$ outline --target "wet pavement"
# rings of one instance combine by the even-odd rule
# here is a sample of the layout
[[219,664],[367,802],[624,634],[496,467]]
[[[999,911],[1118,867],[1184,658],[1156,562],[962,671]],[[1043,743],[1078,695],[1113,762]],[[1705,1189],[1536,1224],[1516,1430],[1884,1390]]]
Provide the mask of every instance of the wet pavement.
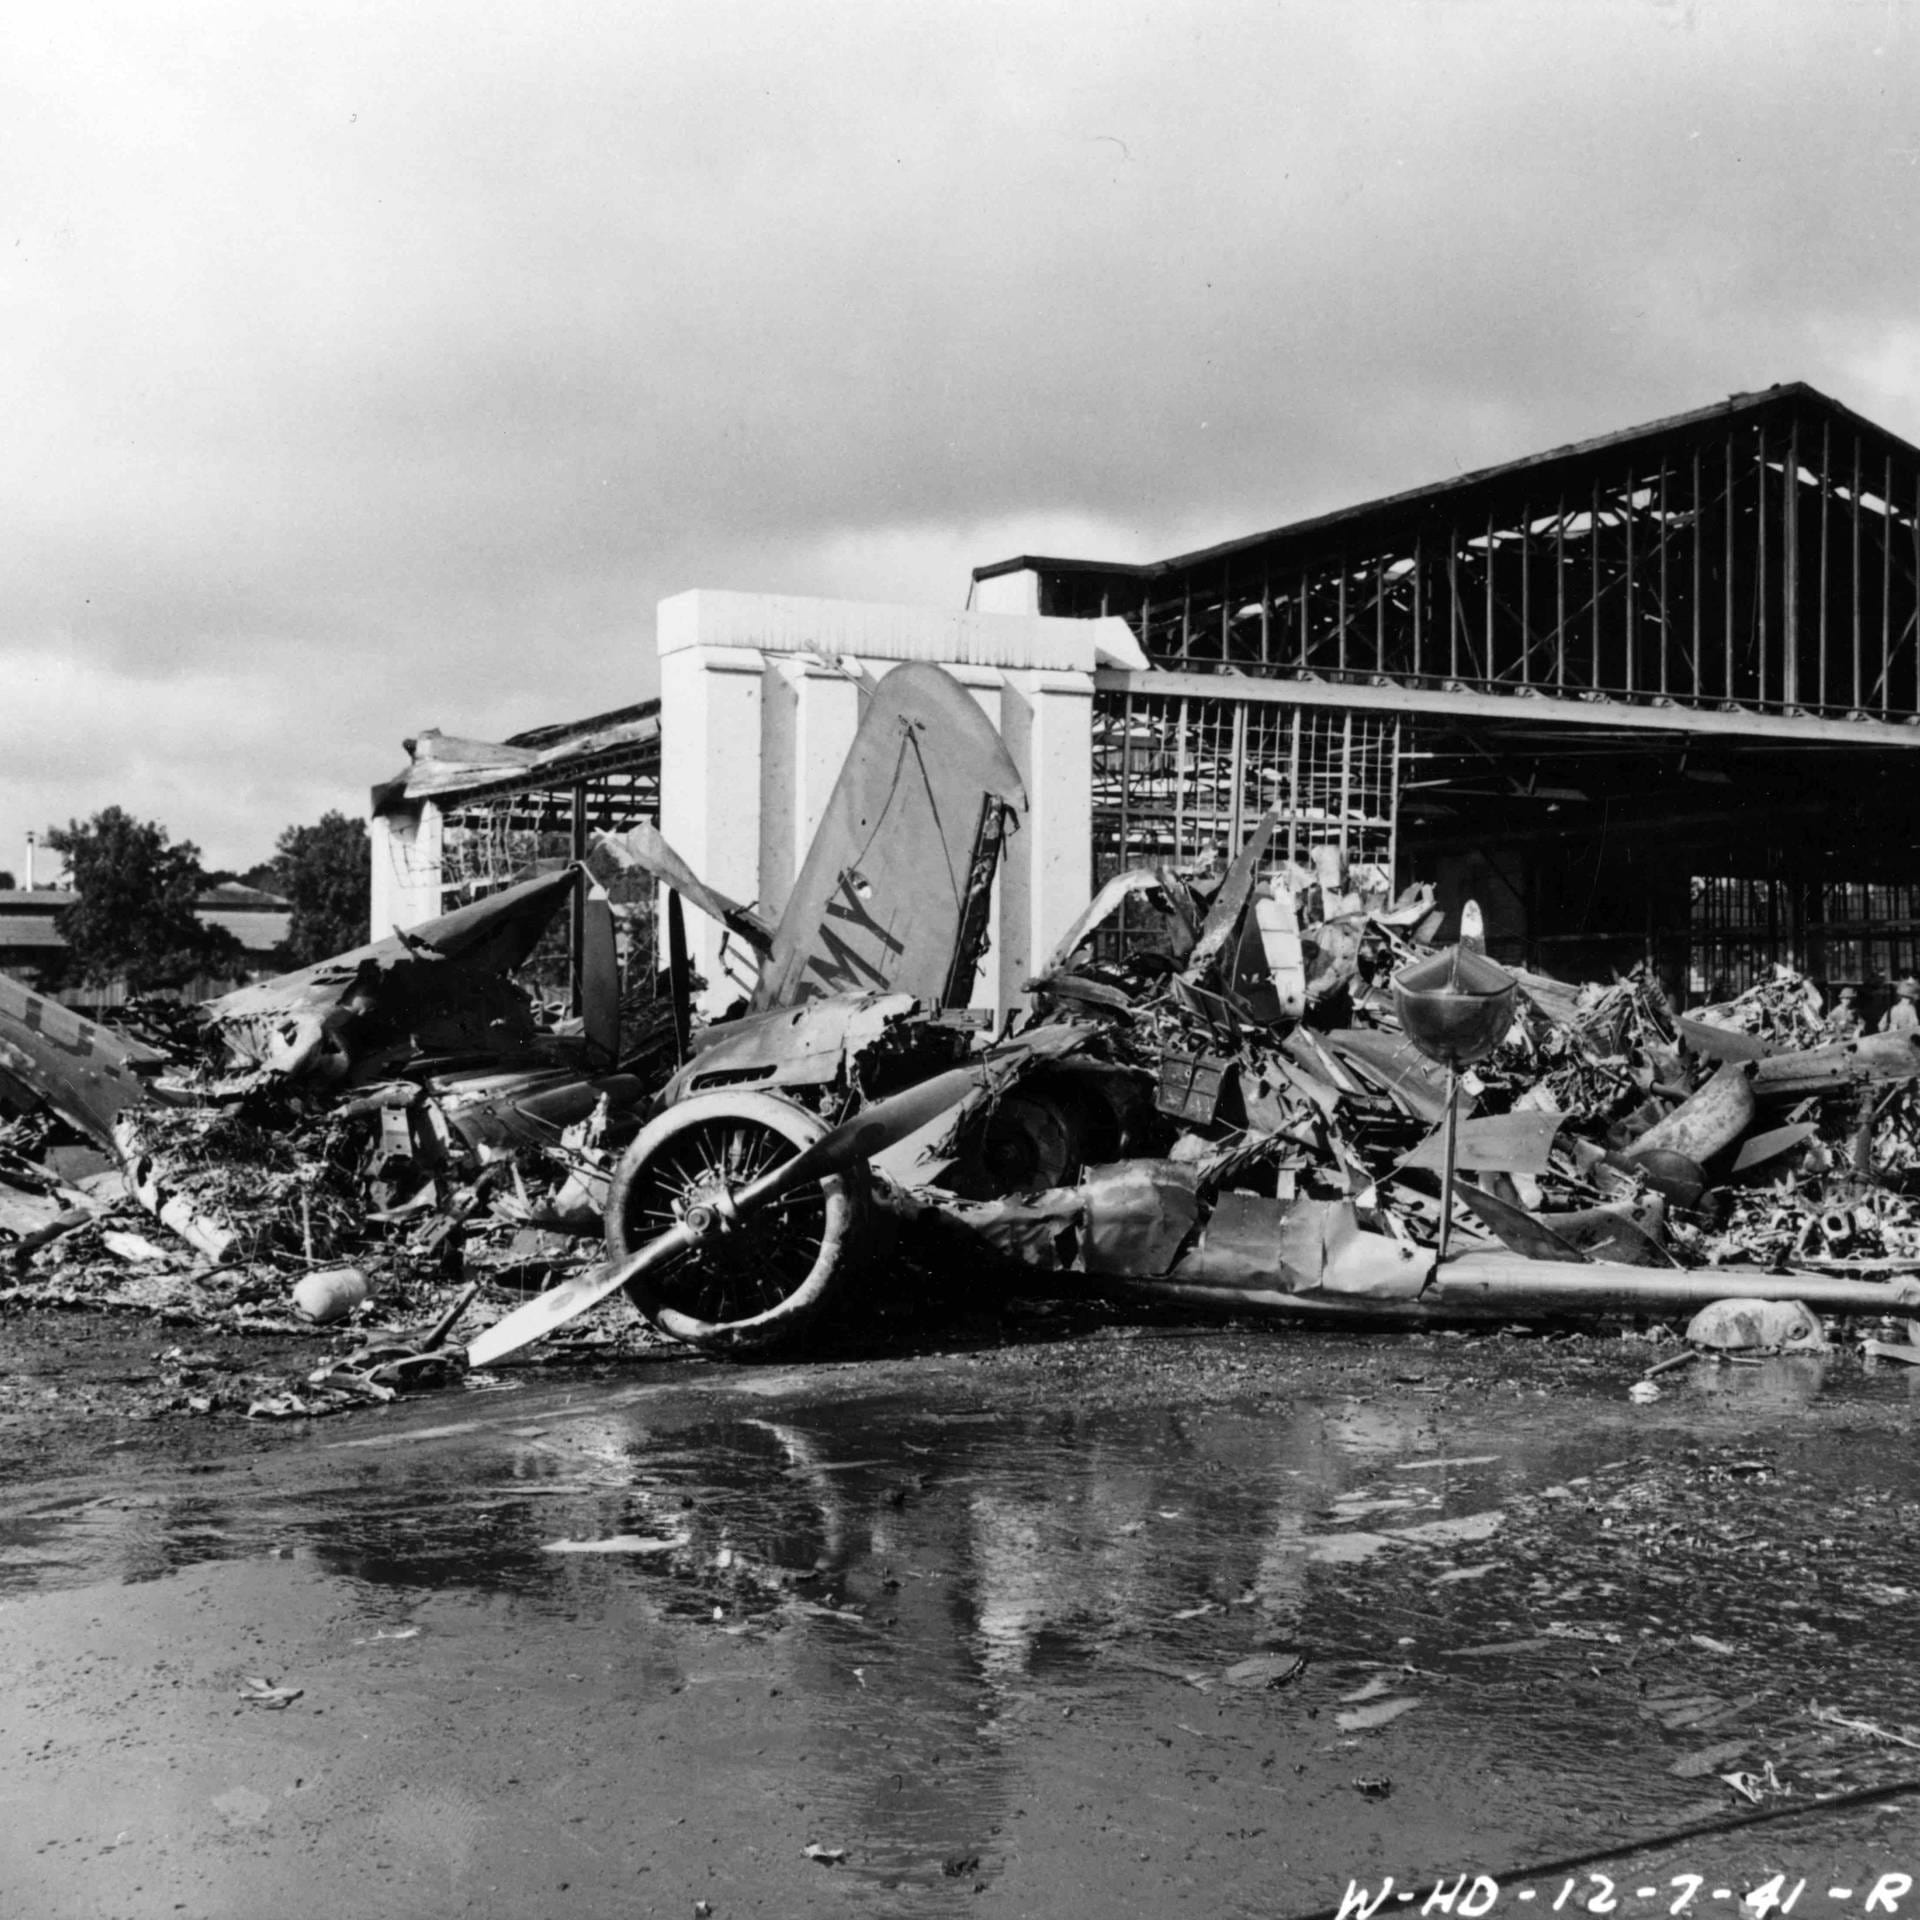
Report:
[[[299,1427],[121,1419],[90,1407],[63,1423],[0,1421],[0,1887],[25,1914],[760,1914],[1305,1914],[1395,1877],[1384,1912],[1435,1875],[1489,1875],[1479,1911],[1722,1912],[1776,1872],[1807,1879],[1795,1916],[1862,1913],[1881,1875],[1920,1874],[1919,1796],[1705,1835],[1541,1879],[1528,1866],[1920,1777],[1917,1373],[1851,1357],[1676,1370],[1650,1406],[1626,1396],[1659,1349],[1613,1338],[1333,1337],[1165,1324],[1049,1333],[1043,1322],[1012,1346],[860,1362],[741,1369],[670,1357],[596,1371],[503,1373],[501,1384]],[[31,1330],[7,1324],[22,1378]]]

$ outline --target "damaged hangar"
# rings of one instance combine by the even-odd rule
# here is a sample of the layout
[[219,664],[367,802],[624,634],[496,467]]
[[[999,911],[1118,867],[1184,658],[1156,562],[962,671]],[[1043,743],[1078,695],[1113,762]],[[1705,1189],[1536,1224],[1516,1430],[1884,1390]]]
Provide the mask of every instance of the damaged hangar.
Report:
[[1095,877],[1148,860],[1189,861],[1279,800],[1302,844],[1332,835],[1355,857],[1438,882],[1443,904],[1480,901],[1493,954],[1568,979],[1596,978],[1647,955],[1689,1000],[1745,987],[1779,957],[1834,985],[1883,983],[1920,965],[1916,571],[1920,569],[1920,452],[1806,385],[1793,384],[1146,566],[1024,557],[975,570],[976,606],[1128,620],[1151,667],[1097,674]]
[[[836,767],[873,669],[899,657],[949,660],[1011,738],[1038,803],[1026,857],[995,931],[1002,1007],[1050,948],[1049,930],[1114,872],[1151,863],[1217,871],[1268,807],[1279,812],[1276,860],[1331,846],[1384,881],[1434,880],[1447,907],[1478,899],[1494,955],[1565,979],[1595,978],[1647,956],[1686,1002],[1736,991],[1787,959],[1826,983],[1875,989],[1920,966],[1919,822],[1909,788],[1920,738],[1920,451],[1823,395],[1796,383],[1152,564],[1024,556],[976,568],[968,615],[719,594],[679,598],[748,607],[715,646],[711,621],[670,644],[673,601],[662,607],[663,700],[489,745],[423,734],[408,772],[375,793],[375,931],[422,919],[657,813],[679,765],[690,787],[670,836],[718,883],[777,907],[821,801],[807,758]],[[1085,651],[1014,654],[998,631],[1062,634],[1082,622],[1104,636]],[[1065,761],[1047,784],[1041,747]]]

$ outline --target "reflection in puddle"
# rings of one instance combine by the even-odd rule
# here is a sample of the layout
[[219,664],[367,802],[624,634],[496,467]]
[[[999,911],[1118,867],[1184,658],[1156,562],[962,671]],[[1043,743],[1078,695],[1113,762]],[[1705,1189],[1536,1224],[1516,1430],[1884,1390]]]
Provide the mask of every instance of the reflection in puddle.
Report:
[[[1867,1436],[1807,1435],[1798,1467],[1777,1457],[1787,1414],[1832,1391],[1831,1361],[1795,1358],[1754,1368],[1700,1367],[1659,1414],[1625,1405],[1619,1380],[1539,1401],[1372,1402],[1341,1397],[1094,1411],[983,1405],[977,1383],[861,1396],[841,1377],[776,1393],[765,1379],[588,1406],[525,1395],[510,1419],[462,1421],[238,1458],[186,1484],[164,1457],[125,1465],[114,1489],[41,1487],[0,1510],[0,1597],[85,1582],[150,1580],[191,1564],[295,1555],[333,1598],[345,1645],[405,1641],[389,1658],[454,1659],[459,1635],[506,1612],[516,1644],[564,1644],[571,1660],[662,1690],[799,1702],[804,1741],[764,1759],[770,1784],[802,1768],[827,1833],[858,1838],[840,1881],[906,1913],[951,1897],[947,1864],[988,1856],[1040,1771],[1086,1770],[1085,1803],[1098,1806],[1104,1753],[1188,1741],[1191,1795],[1349,1794],[1355,1775],[1502,1772],[1525,1818],[1558,1819],[1557,1804],[1670,1811],[1673,1770],[1694,1746],[1752,1744],[1752,1759],[1807,1763],[1805,1699],[1849,1699],[1849,1612],[1871,1620],[1889,1674],[1920,1653],[1920,1609],[1900,1571],[1912,1467]],[[459,1810],[424,1803],[392,1817],[459,1852]],[[1906,1377],[1880,1388],[1878,1412],[1905,1419]],[[1871,1458],[1892,1482],[1861,1492],[1848,1462]],[[1834,1545],[1827,1559],[1803,1553],[1809,1517]]]
[[1685,1388],[1692,1401],[1722,1410],[1750,1413],[1791,1412],[1807,1407],[1825,1386],[1833,1363],[1827,1355],[1774,1355],[1749,1361],[1699,1362],[1687,1369]]

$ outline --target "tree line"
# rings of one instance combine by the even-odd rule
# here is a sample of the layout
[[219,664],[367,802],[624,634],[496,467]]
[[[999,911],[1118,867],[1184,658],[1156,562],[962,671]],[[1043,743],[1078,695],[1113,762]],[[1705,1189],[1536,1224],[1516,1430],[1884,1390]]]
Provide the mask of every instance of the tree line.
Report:
[[[234,977],[246,971],[243,946],[230,931],[201,921],[194,902],[213,882],[193,841],[174,842],[165,827],[110,805],[87,820],[47,829],[43,842],[63,858],[76,900],[54,918],[68,946],[58,962],[42,971],[41,985],[51,991],[123,981],[133,993],[176,987],[199,975]],[[285,946],[289,966],[303,965],[366,942],[370,908],[368,836],[363,822],[330,810],[315,824],[288,827],[278,836],[273,859],[249,876],[289,901],[292,917]]]

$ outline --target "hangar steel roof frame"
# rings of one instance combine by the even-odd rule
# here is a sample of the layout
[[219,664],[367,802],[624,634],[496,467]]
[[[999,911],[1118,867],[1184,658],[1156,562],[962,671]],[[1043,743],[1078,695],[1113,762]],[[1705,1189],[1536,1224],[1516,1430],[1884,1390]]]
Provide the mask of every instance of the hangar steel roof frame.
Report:
[[1291,682],[1305,699],[1405,707],[1519,717],[1515,695],[1597,706],[1580,722],[1903,745],[1920,743],[1920,450],[1808,386],[1793,383],[1140,567],[1025,556],[976,570],[976,580],[1023,568],[1039,575],[1043,613],[1126,615],[1158,669]]

